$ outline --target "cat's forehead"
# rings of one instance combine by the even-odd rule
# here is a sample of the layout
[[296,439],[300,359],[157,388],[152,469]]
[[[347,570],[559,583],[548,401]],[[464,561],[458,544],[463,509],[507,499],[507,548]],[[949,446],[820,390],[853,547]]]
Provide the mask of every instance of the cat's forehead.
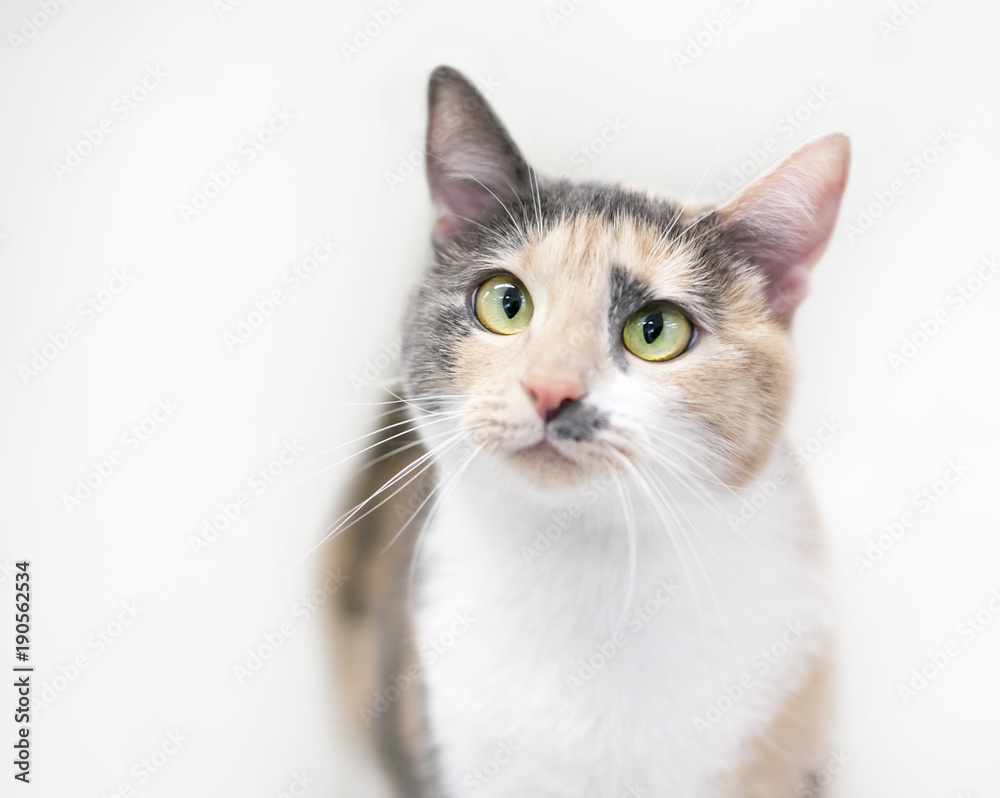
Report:
[[692,309],[706,310],[719,299],[717,291],[709,290],[714,282],[712,265],[706,262],[703,249],[692,245],[690,236],[681,235],[683,220],[664,220],[659,223],[643,218],[577,210],[574,214],[547,220],[541,232],[529,237],[527,242],[507,252],[499,266],[517,275],[534,291],[544,292],[552,301],[575,306],[600,299],[603,304],[624,304],[635,310],[644,302],[655,299],[670,300]]
[[601,215],[585,212],[549,223],[541,236],[532,240],[516,253],[517,263],[530,276],[548,281],[583,282],[608,286],[613,267],[624,269],[639,281],[651,286],[679,286],[689,283],[698,270],[697,259],[691,249],[671,234],[669,228],[656,227],[642,221],[625,218],[609,221]]

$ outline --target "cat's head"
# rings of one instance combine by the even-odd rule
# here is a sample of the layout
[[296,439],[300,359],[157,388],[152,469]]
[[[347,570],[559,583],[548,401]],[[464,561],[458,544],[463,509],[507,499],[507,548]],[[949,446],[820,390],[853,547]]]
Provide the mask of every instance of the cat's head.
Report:
[[545,489],[574,485],[610,470],[623,474],[671,472],[702,481],[741,485],[758,472],[773,451],[791,391],[790,320],[805,293],[810,269],[823,252],[833,230],[848,172],[849,142],[843,134],[830,134],[807,142],[720,207],[695,208],[613,185],[544,179],[531,168],[478,91],[456,71],[441,66],[430,78],[426,171],[438,215],[433,232],[435,262],[416,289],[404,323],[405,386],[414,403],[442,415],[426,417],[425,440],[429,447],[459,440],[474,445],[477,457],[499,471]]

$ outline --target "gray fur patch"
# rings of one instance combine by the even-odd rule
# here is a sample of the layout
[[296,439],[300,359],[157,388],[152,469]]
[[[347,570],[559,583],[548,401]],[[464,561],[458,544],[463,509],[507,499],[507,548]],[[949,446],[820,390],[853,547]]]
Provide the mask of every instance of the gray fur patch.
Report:
[[610,281],[609,329],[611,335],[610,350],[616,363],[623,371],[627,370],[627,361],[624,354],[622,340],[622,330],[629,316],[644,305],[655,298],[649,286],[619,265],[615,264],[611,266]]
[[570,401],[561,406],[547,426],[548,431],[553,437],[566,440],[581,441],[591,439],[596,432],[608,425],[608,416],[592,405],[582,401]]

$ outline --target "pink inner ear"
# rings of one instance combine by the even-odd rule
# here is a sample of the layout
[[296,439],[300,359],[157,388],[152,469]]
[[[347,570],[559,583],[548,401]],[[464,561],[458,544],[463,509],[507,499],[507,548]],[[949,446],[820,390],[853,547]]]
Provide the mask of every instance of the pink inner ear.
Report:
[[784,323],[789,323],[795,309],[807,294],[809,271],[825,250],[833,231],[846,182],[850,154],[848,138],[842,134],[834,133],[807,142],[743,190],[719,210],[720,227],[741,253],[755,264],[767,280],[767,298],[776,317]]
[[484,219],[499,202],[492,195],[489,188],[477,182],[475,178],[454,174],[453,170],[445,168],[434,171],[431,178],[431,190],[432,196],[441,208],[442,216],[449,215],[456,226],[466,219]]
[[510,202],[529,185],[530,170],[502,124],[476,89],[460,74],[446,67],[438,67],[432,76],[430,82],[426,169],[432,196],[441,215],[434,229],[435,242],[443,244],[471,225],[483,224],[503,205]]
[[435,224],[432,233],[433,240],[437,245],[442,245],[455,236],[459,231],[461,222],[458,218],[449,213],[442,213]]
[[435,243],[442,245],[457,235],[463,227],[481,220],[485,221],[493,210],[499,203],[486,188],[469,179],[455,179],[449,180],[438,170],[431,181],[431,192],[438,206],[440,215],[433,229],[432,236]]
[[768,290],[768,300],[775,315],[783,321],[788,320],[795,309],[808,295],[809,267],[800,265],[787,271],[779,281],[769,283]]

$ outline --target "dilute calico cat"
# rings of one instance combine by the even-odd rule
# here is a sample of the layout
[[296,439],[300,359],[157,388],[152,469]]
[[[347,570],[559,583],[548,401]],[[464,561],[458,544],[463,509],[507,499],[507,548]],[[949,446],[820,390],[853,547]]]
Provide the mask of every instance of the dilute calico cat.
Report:
[[371,736],[399,796],[521,798],[715,798],[792,798],[820,792],[815,773],[831,755],[825,736],[830,629],[822,537],[798,469],[788,469],[780,436],[792,386],[791,319],[834,227],[848,172],[849,141],[837,132],[806,142],[719,207],[693,207],[622,186],[545,178],[534,171],[477,90],[459,72],[441,66],[430,79],[426,166],[434,205],[433,263],[417,283],[403,321],[402,388],[388,396],[345,515],[336,527],[336,558],[348,578],[340,596],[338,645],[350,692],[348,706]]

